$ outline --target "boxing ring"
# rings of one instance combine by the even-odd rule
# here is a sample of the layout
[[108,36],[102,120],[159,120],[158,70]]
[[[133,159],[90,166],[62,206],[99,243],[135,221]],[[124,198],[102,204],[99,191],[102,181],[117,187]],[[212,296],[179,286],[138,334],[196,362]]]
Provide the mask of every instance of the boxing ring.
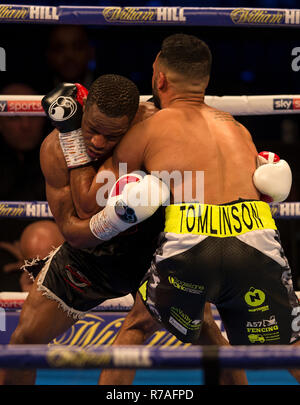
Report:
[[[218,383],[218,378],[221,368],[244,368],[248,370],[281,370],[300,367],[300,348],[292,346],[255,345],[231,347],[195,347],[181,342],[162,328],[148,340],[144,346],[114,347],[112,343],[133,301],[131,296],[110,300],[95,308],[63,335],[58,337],[48,345],[8,346],[9,338],[17,324],[21,308],[28,293],[16,293],[2,292],[0,296],[0,367],[13,368],[36,368],[44,372],[55,370],[60,373],[58,379],[65,379],[69,371],[98,372],[102,368],[137,368],[138,372],[156,370],[160,373],[167,369],[169,374],[185,370],[186,381],[181,375],[180,380],[167,380],[166,384],[182,384],[197,385],[203,377],[202,383],[209,385]],[[97,25],[102,26],[154,25],[244,27],[300,27],[300,10],[278,9],[174,7],[85,7],[61,6],[57,7],[2,5],[0,9],[0,22],[8,23],[69,24]],[[235,96],[206,96],[204,100],[207,104],[237,116],[285,114],[300,114],[300,94],[279,94],[279,95]],[[40,219],[53,218],[47,201],[0,201],[0,218]],[[40,103],[42,96],[30,96],[0,95],[0,115],[13,116],[17,115],[38,116],[45,115]],[[271,203],[272,217],[287,220],[296,220],[300,218],[300,202]],[[226,338],[226,333],[215,307],[212,306],[214,318]],[[135,380],[135,384],[153,384],[153,380]],[[284,373],[285,384],[297,384]],[[164,384],[163,375],[159,374],[156,384]],[[96,373],[93,377],[87,384],[97,384]],[[147,101],[151,96],[141,96],[141,101]],[[259,384],[259,378],[252,383]],[[273,384],[281,384],[277,381]]]

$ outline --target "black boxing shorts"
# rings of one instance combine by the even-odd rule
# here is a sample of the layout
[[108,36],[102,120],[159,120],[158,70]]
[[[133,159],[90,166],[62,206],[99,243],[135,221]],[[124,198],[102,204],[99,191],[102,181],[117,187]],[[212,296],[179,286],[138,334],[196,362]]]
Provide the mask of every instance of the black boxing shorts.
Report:
[[[90,253],[89,251],[76,249],[67,243],[64,243],[44,259],[36,259],[31,262],[27,262],[23,267],[33,278],[38,277],[37,283],[38,289],[43,292],[45,296],[58,302],[59,306],[71,316],[75,319],[79,319],[83,317],[85,313],[106,300],[131,294],[135,296],[141,280],[149,267],[154,250],[152,246],[140,248],[138,254],[132,248],[128,254],[116,255]],[[98,251],[103,253],[104,249],[99,248]]]
[[170,205],[166,209],[165,229],[161,235],[159,244],[150,268],[141,283],[139,293],[149,312],[180,340],[184,342],[197,343],[199,338],[203,321],[205,302],[215,303],[223,322],[229,340],[232,345],[291,344],[300,338],[300,305],[293,288],[290,268],[279,239],[279,235],[268,204],[260,201],[249,201],[239,200],[225,205],[183,204]]

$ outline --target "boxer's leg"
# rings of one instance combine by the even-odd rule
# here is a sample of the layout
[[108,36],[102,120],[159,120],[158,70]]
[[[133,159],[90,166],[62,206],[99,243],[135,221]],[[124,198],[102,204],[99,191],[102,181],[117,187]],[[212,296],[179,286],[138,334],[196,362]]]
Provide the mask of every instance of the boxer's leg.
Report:
[[[296,379],[299,384],[300,382],[300,370],[299,368],[297,369],[290,369],[288,370],[292,376]],[[300,346],[300,341],[298,341],[293,344],[296,346]]]
[[[154,319],[146,309],[138,293],[136,296],[135,302],[131,310],[126,317],[122,326],[113,344],[114,345],[142,345],[160,326]],[[131,385],[134,379],[136,370],[132,369],[106,369],[101,372],[99,380],[99,385]]]
[[[47,344],[66,331],[80,318],[84,316],[85,312],[94,307],[104,300],[87,279],[77,269],[84,271],[89,267],[91,272],[98,269],[91,255],[85,255],[65,243],[42,259],[36,259],[30,262],[26,262],[23,267],[35,280],[21,311],[18,325],[11,337],[10,344]],[[2,372],[0,379],[1,384],[33,384],[35,380],[35,370],[18,371],[10,369]],[[78,282],[82,283],[80,289],[75,286]],[[71,270],[74,278],[67,276]]]
[[[67,313],[60,308],[57,302],[46,297],[42,292],[38,290],[37,283],[38,277],[34,283],[28,296],[23,305],[18,325],[11,337],[10,344],[46,344],[70,328],[76,321],[73,317],[68,316]],[[24,370],[8,369],[0,371],[0,383],[8,385],[29,385],[35,383],[36,370]]]
[[[154,319],[146,309],[141,299],[139,294],[137,294],[134,306],[125,319],[117,337],[112,345],[139,345],[144,344],[147,339],[157,330],[161,327]],[[205,309],[205,315],[200,338],[197,344],[202,345],[215,345],[220,346],[225,345],[229,345],[228,341],[223,336],[220,330],[215,322],[211,311],[210,304],[206,304]],[[131,385],[134,379],[136,370],[132,369],[106,369],[101,372],[99,383],[101,385]],[[219,382],[223,385],[247,385],[247,380],[246,373],[242,370],[222,370]]]
[[[202,326],[200,338],[196,344],[203,346],[207,345],[222,346],[229,346],[229,343],[222,334],[213,317],[210,304],[206,303],[205,307],[204,318]],[[221,371],[220,376],[220,385],[247,385],[248,383],[247,377],[244,370],[236,369],[227,369]]]

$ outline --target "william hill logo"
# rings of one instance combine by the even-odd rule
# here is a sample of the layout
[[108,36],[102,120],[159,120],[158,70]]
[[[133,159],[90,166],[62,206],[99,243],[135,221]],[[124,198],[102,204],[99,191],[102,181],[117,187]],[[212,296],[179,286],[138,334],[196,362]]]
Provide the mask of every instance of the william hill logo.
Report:
[[24,6],[6,5],[2,5],[0,8],[0,20],[59,20],[58,11],[58,7],[38,6]]
[[236,24],[247,24],[268,25],[275,25],[284,23],[285,15],[284,11],[275,11],[259,9],[248,9],[238,8],[240,9],[235,9],[231,12],[230,17],[232,21]]
[[[112,345],[124,321],[124,316],[116,316],[109,313],[97,313],[91,313],[86,315],[83,319],[79,320],[69,329],[63,334],[53,340],[50,344],[50,346],[60,345],[75,346],[85,348],[93,346],[95,347],[103,345]],[[178,340],[171,334],[165,330],[162,329],[155,332],[145,343],[148,346],[181,346],[184,348],[190,346],[190,343],[184,343]],[[0,333],[1,331],[1,311],[0,313]]]
[[162,7],[148,8],[120,7],[108,7],[103,10],[103,16],[107,22],[161,22],[185,22],[186,18],[184,14],[184,9],[179,7]]

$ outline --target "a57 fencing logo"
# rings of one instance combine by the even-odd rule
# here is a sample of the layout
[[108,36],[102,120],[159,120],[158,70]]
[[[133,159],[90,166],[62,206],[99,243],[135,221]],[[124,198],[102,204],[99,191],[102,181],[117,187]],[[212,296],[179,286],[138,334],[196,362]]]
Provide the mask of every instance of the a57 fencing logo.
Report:
[[0,308],[0,332],[2,332],[6,331],[6,315],[5,310],[4,308]]

